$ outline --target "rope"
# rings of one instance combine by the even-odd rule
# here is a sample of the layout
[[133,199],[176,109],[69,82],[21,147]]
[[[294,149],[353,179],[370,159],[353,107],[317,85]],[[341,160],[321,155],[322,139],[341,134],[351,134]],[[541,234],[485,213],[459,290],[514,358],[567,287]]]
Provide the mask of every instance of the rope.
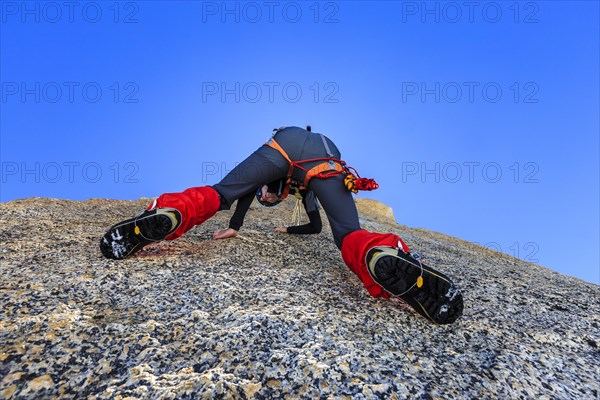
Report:
[[353,167],[345,166],[345,170],[348,172],[344,180],[344,184],[349,191],[356,194],[359,190],[366,191],[370,191],[378,189],[379,185],[377,183],[374,179],[366,178],[362,178]]
[[300,225],[301,219],[301,208],[300,206],[302,202],[301,199],[296,198],[296,201],[292,215],[292,225],[296,225],[296,226]]

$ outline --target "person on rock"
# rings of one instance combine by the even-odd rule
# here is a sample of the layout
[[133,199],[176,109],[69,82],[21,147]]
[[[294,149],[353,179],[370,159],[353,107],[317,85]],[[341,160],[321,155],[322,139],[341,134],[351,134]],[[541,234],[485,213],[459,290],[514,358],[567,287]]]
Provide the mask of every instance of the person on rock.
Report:
[[[139,215],[116,224],[110,228],[100,241],[101,253],[109,259],[121,259],[131,256],[149,243],[177,239],[196,225],[200,225],[221,210],[230,209],[234,201],[252,193],[265,184],[282,180],[299,182],[316,196],[329,221],[335,245],[340,249],[343,261],[359,278],[371,296],[378,298],[398,297],[406,302],[417,312],[437,324],[451,324],[463,314],[463,299],[460,291],[450,278],[414,258],[406,244],[397,234],[370,232],[361,228],[352,193],[360,186],[370,190],[371,183],[352,174],[353,168],[346,166],[336,145],[323,134],[312,132],[310,128],[284,127],[275,130],[272,137],[232,170],[217,185],[193,187],[178,193],[163,193]],[[264,199],[271,204],[287,196],[290,185],[286,185],[280,195],[267,194]]]
[[[237,201],[236,209],[229,223],[229,228],[215,232],[212,239],[222,239],[236,237],[244,221],[245,216],[252,202],[255,197],[262,206],[270,207],[278,204],[282,199],[282,193],[286,183],[286,179],[282,179],[262,186],[254,193],[250,192]],[[309,219],[308,223],[301,225],[294,225],[286,227],[278,227],[274,229],[279,233],[300,234],[317,234],[321,232],[322,228],[322,224],[320,216],[318,203],[313,192],[296,184],[290,184],[291,189],[289,194],[294,194],[298,200],[302,203]],[[294,210],[294,218],[298,212],[298,204]]]

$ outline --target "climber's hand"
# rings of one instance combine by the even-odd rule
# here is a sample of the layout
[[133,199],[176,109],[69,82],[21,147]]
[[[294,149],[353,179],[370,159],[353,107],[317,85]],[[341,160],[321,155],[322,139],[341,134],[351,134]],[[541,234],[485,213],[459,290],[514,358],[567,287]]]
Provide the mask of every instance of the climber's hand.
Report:
[[230,228],[227,229],[221,230],[220,230],[213,233],[213,240],[223,239],[228,238],[235,237],[238,235],[238,231],[234,229]]
[[286,227],[279,227],[275,228],[275,230],[279,233],[288,233]]

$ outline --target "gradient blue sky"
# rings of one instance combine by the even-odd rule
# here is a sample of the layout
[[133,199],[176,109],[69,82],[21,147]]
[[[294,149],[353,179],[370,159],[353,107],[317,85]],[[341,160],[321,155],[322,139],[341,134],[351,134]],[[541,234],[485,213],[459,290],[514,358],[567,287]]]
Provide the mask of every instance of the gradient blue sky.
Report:
[[600,283],[599,236],[599,2],[524,1],[520,2],[246,2],[148,1],[126,2],[1,2],[1,201],[35,196],[74,199],[95,198],[134,199],[216,182],[269,137],[272,127],[309,124],[336,141],[344,158],[364,176],[377,178],[380,190],[363,195],[392,205],[398,223],[433,230],[485,245],[590,282]]

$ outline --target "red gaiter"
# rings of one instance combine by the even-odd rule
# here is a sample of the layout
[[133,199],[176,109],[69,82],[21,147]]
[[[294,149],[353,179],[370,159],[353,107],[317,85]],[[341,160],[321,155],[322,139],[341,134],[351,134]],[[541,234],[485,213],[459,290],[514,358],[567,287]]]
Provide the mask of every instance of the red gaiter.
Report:
[[147,209],[150,210],[157,208],[173,208],[178,210],[182,216],[182,221],[177,230],[170,235],[166,237],[166,240],[173,240],[178,238],[193,227],[202,223],[209,219],[218,211],[220,204],[218,193],[211,187],[207,186],[190,188],[180,193],[166,193],[157,198]]
[[350,269],[359,277],[370,294],[374,297],[390,298],[390,294],[383,289],[380,285],[373,280],[368,270],[366,262],[366,257],[369,250],[377,246],[390,246],[400,248],[406,252],[410,251],[409,247],[405,244],[399,236],[390,233],[386,234],[376,233],[363,230],[358,230],[349,234],[344,238],[341,251],[343,260]]

